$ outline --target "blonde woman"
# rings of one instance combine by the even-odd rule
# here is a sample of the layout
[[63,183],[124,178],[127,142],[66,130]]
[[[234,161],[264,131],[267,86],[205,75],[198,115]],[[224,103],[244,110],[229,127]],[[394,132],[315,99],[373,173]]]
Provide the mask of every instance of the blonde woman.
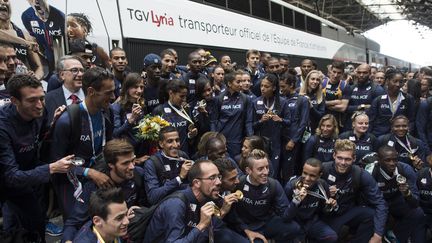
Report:
[[305,80],[302,82],[300,90],[299,95],[307,97],[309,101],[310,113],[310,127],[312,132],[314,132],[318,126],[318,123],[325,113],[325,105],[324,96],[321,89],[322,85],[322,72],[314,70],[307,75]]

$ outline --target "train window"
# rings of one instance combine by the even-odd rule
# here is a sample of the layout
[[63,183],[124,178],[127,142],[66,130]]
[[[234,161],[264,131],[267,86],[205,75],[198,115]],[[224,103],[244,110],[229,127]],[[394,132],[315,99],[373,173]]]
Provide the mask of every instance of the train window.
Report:
[[[228,8],[242,12],[248,14],[250,14],[250,4],[249,0],[228,0]],[[223,17],[222,15],[221,17]]]
[[204,2],[216,5],[223,7],[226,7],[226,0],[204,0]]
[[301,13],[297,12],[295,12],[295,22],[294,20],[295,25],[294,25],[296,29],[303,30],[307,29],[304,27],[306,27],[305,22],[305,15]]
[[266,19],[270,20],[269,7],[269,1],[265,0],[252,0],[252,15]]
[[313,33],[321,35],[321,22],[318,20],[314,18],[307,16],[306,17],[306,30]]
[[276,3],[272,2],[271,3],[271,19],[276,22],[281,23],[283,23],[282,18],[282,6]]
[[288,26],[294,27],[293,14],[293,10],[289,9],[290,8],[283,7],[284,15],[284,24]]

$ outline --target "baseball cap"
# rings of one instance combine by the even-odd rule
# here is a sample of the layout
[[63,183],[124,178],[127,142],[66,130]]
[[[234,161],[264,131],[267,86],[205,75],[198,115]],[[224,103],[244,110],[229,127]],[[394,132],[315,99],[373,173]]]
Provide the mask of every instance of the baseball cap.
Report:
[[161,59],[159,55],[152,53],[149,54],[144,57],[144,67],[149,67],[151,65],[156,64],[160,64],[161,66]]

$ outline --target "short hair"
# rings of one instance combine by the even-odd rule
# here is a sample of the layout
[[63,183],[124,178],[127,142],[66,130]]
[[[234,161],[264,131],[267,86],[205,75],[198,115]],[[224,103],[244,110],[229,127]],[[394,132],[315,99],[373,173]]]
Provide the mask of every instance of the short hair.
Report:
[[215,143],[221,143],[226,145],[223,140],[217,137],[213,137],[208,139],[205,146],[206,152],[212,148],[213,148]]
[[319,137],[322,133],[321,128],[322,123],[329,120],[332,124],[334,127],[333,133],[332,134],[332,138],[337,138],[339,133],[338,123],[334,115],[330,114],[325,114],[320,120],[317,128],[316,129],[316,133]]
[[211,138],[216,137],[220,139],[226,144],[226,137],[221,133],[211,131],[204,133],[201,137],[197,146],[198,153],[197,151],[198,156],[204,156],[206,153],[206,147],[207,141]]
[[197,160],[192,166],[188,173],[188,180],[191,184],[192,186],[193,180],[200,178],[201,176],[202,178],[203,170],[201,169],[201,165],[205,163],[209,163],[214,164],[211,160]]
[[393,126],[396,120],[402,119],[409,123],[409,119],[405,116],[403,115],[399,115],[391,119],[391,125]]
[[200,57],[201,57],[199,53],[196,51],[191,52],[188,56],[188,63],[192,61],[193,57],[197,55]]
[[175,93],[181,92],[183,90],[188,88],[184,81],[182,80],[176,79],[172,79],[174,80],[169,81],[167,85],[166,86],[166,92],[171,91]]
[[339,69],[343,71],[344,71],[345,67],[345,64],[342,62],[334,62],[331,64],[331,68]]
[[228,158],[219,158],[214,161],[214,163],[218,169],[221,175],[224,176],[225,173],[228,173],[232,171],[237,169],[233,164]]
[[382,159],[383,154],[390,152],[392,152],[398,154],[397,150],[393,147],[390,146],[386,144],[384,145],[379,148],[377,152],[378,152],[377,155],[378,153],[378,158]]
[[121,51],[125,53],[126,56],[126,53],[124,49],[120,47],[115,47],[109,51],[109,57],[112,58],[114,50],[115,51]]
[[117,157],[120,156],[127,155],[134,152],[134,148],[127,140],[123,139],[114,139],[107,142],[105,148],[104,146],[103,152],[104,158],[106,163],[112,164],[116,164],[117,162]]
[[334,152],[337,153],[337,152],[352,151],[354,157],[356,150],[356,144],[351,141],[347,139],[337,139],[335,142],[334,148]]
[[315,167],[319,167],[319,171],[323,170],[322,169],[322,162],[318,159],[314,158],[310,158],[306,160],[304,164],[311,165],[309,166]]
[[161,128],[159,132],[158,137],[159,141],[163,141],[165,138],[165,134],[167,133],[174,132],[178,132],[176,128],[172,126],[167,126],[162,128]]
[[22,96],[21,95],[21,89],[25,87],[36,88],[42,87],[42,83],[33,76],[25,74],[20,74],[16,75],[13,75],[9,81],[7,83],[7,90],[11,97],[15,97],[16,99],[21,100]]
[[125,199],[121,188],[114,187],[114,188],[103,189],[99,189],[91,194],[89,204],[89,215],[93,218],[94,216],[98,216],[105,220],[106,220],[109,213],[109,208],[108,208],[110,204],[115,203],[121,204],[125,202]]
[[246,53],[246,58],[249,58],[251,54],[258,55],[260,57],[261,55],[259,51],[255,49],[249,49]]
[[65,62],[68,60],[76,60],[78,61],[84,66],[82,62],[82,59],[76,56],[72,55],[64,55],[66,56],[62,56],[57,62],[57,72],[59,73],[64,70],[65,70]]
[[114,78],[113,74],[103,68],[99,67],[94,67],[89,69],[84,73],[84,74],[82,78],[82,84],[84,93],[87,94],[87,89],[90,87],[94,88],[94,89],[99,91],[100,90],[102,86],[102,82],[109,79],[113,80]]
[[246,167],[252,168],[255,160],[266,159],[268,160],[268,156],[266,152],[262,150],[258,149],[253,149],[249,154],[247,158],[246,159]]
[[173,57],[175,56],[171,49],[164,49],[160,54],[161,60],[165,55],[169,55]]

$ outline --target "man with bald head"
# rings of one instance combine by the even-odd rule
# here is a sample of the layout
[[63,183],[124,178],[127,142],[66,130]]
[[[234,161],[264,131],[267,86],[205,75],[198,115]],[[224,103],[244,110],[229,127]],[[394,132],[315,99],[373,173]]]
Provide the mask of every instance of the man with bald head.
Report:
[[380,85],[376,85],[370,78],[371,69],[369,65],[365,63],[363,63],[356,68],[355,74],[356,84],[352,85],[347,96],[349,100],[348,106],[346,110],[347,114],[346,118],[347,117],[344,128],[346,132],[352,129],[350,117],[355,111],[360,110],[368,111],[373,100],[377,97],[386,94],[384,90]]

